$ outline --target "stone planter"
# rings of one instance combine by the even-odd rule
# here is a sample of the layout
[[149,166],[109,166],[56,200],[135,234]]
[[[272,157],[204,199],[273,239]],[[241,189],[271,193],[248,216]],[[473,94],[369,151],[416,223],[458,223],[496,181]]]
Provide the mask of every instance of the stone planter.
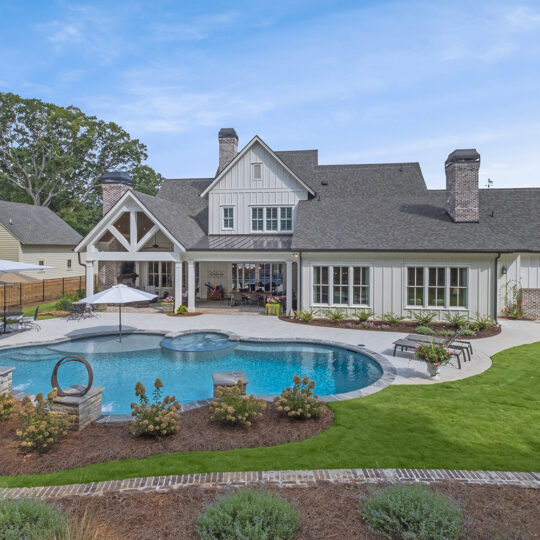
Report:
[[440,365],[437,365],[427,362],[427,369],[428,373],[432,379],[437,380],[439,379],[439,373]]
[[266,315],[280,316],[280,304],[271,304],[267,303],[266,306]]
[[161,305],[162,308],[165,313],[172,313],[174,309],[174,303],[168,303],[162,302]]

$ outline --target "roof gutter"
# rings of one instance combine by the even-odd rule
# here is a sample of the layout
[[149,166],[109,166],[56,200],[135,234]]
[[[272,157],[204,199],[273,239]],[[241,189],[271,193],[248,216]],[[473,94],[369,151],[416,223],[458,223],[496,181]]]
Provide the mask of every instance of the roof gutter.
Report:
[[498,267],[498,263],[501,256],[501,252],[498,253],[495,258],[494,263],[494,277],[493,294],[494,314],[493,318],[496,324],[498,321]]

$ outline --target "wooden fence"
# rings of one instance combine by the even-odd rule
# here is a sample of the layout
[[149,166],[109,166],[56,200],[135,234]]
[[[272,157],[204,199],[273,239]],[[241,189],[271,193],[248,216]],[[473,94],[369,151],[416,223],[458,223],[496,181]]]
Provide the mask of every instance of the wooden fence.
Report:
[[[0,308],[3,308],[5,302],[6,307],[21,307],[58,300],[64,293],[75,293],[78,289],[82,289],[85,293],[86,284],[86,280],[83,275],[78,277],[48,279],[32,283],[6,283],[0,284]],[[97,286],[97,275],[95,279],[94,287]]]

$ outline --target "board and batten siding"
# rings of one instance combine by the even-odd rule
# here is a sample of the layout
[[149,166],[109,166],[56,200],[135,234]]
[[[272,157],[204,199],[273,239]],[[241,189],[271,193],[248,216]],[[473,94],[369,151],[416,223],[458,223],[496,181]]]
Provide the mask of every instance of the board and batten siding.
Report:
[[[540,288],[540,254],[531,254],[511,253],[502,255],[499,262],[498,288],[499,294],[499,310],[503,311],[506,305],[513,302],[511,288],[516,285],[520,288]],[[503,274],[503,266],[507,271]]]
[[[34,264],[38,264],[42,260],[44,265],[54,267],[47,270],[33,272],[24,272],[24,274],[40,279],[46,279],[68,277],[76,277],[85,275],[85,267],[78,264],[78,256],[69,246],[39,246],[21,245],[21,253],[20,262],[24,262]],[[70,258],[72,269],[67,269],[67,263]],[[81,252],[81,262],[84,263],[85,258],[85,254]]]
[[[251,206],[293,206],[293,225],[295,218],[297,205],[299,200],[306,200],[308,195],[306,190],[266,149],[256,142],[209,192],[209,234],[251,234]],[[234,230],[222,230],[222,210],[224,206],[234,207]],[[252,163],[262,163],[262,180],[252,180]]]
[[[437,319],[443,320],[446,314],[459,312],[473,316],[477,312],[484,315],[493,315],[493,275],[494,255],[470,254],[457,254],[361,253],[357,252],[341,253],[302,253],[302,309],[316,309],[321,306],[313,305],[313,276],[312,267],[318,265],[351,266],[366,266],[370,268],[370,308],[377,316],[390,311],[400,316],[408,317],[411,310],[406,304],[407,266],[460,266],[468,268],[468,309],[458,308],[424,308],[438,314]],[[417,307],[414,311],[425,310]],[[353,310],[358,308],[348,308]]]
[[18,263],[20,254],[19,249],[19,240],[7,229],[0,223],[0,259],[14,261]]

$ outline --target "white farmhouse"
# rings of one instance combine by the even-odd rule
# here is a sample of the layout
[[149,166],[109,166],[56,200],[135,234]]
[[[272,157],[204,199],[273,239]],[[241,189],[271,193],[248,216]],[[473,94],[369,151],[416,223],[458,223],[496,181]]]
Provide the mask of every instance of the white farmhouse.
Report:
[[540,189],[478,189],[480,156],[476,150],[455,150],[445,162],[446,190],[428,190],[418,163],[339,165],[318,165],[318,150],[274,151],[256,135],[239,153],[236,130],[230,128],[219,131],[219,164],[215,178],[167,179],[155,197],[133,191],[129,177],[120,173],[107,174],[103,180],[103,218],[75,249],[86,253],[87,283],[93,283],[94,262],[98,262],[99,282],[103,288],[130,274],[137,286],[175,297],[176,305],[186,301],[189,311],[195,310],[199,299],[207,298],[205,283],[222,286],[226,294],[236,291],[260,291],[285,295],[287,314],[293,305],[303,309],[340,307],[349,310],[368,308],[379,314],[390,312],[405,316],[411,311],[435,310],[441,319],[448,313],[480,314],[498,317],[507,300],[506,290],[515,282],[522,290],[527,314],[540,318]]

